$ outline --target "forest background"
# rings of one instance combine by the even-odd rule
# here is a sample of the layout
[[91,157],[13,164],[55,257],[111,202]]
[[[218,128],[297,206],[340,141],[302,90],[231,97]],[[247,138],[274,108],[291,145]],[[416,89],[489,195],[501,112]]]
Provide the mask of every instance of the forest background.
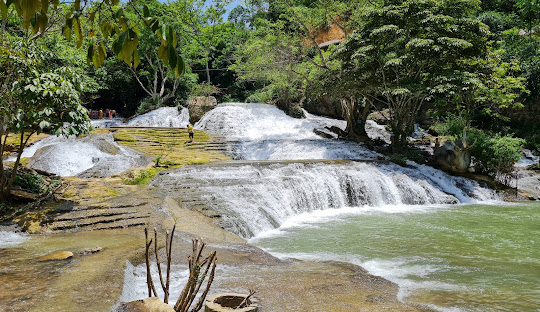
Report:
[[[136,0],[121,2],[117,0],[84,1],[0,0],[2,19],[0,31],[0,92],[3,133],[37,133],[44,131],[65,135],[84,133],[87,124],[86,109],[113,109],[125,118],[163,106],[184,106],[191,97],[214,95],[219,101],[257,102],[274,104],[292,116],[302,118],[304,108],[311,112],[344,119],[349,123],[342,136],[354,140],[365,138],[364,123],[371,112],[388,110],[389,114],[388,128],[393,132],[393,151],[403,153],[415,123],[428,127],[437,135],[459,137],[466,128],[470,139],[476,142],[473,154],[479,171],[491,175],[508,172],[510,163],[517,160],[523,146],[540,153],[540,0],[346,0],[288,0],[266,1],[260,0],[228,1],[181,0],[164,2]],[[318,41],[322,32],[335,32],[339,40],[326,45]]]

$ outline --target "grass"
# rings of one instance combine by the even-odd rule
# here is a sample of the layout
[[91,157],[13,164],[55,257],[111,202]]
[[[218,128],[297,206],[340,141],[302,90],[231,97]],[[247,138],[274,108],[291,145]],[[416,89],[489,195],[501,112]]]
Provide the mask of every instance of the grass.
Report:
[[[20,134],[9,134],[7,138],[6,145],[6,151],[10,152],[15,152],[17,148],[20,144]],[[31,136],[27,144],[28,145],[29,145],[37,141],[47,137],[50,135],[48,134],[42,133],[38,135],[35,134]],[[1,136],[2,143],[5,137],[6,136]],[[25,135],[24,139],[25,139],[29,136]]]
[[131,174],[124,177],[122,177],[124,184],[131,185],[144,185],[148,184],[151,180],[158,172],[163,170],[163,168],[149,168],[147,169],[143,169],[137,170],[132,173]]

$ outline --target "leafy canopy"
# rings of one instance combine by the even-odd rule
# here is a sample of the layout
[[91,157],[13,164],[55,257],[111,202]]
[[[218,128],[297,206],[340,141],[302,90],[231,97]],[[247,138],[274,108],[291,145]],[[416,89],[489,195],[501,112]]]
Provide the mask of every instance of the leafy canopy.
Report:
[[[140,25],[133,19],[128,18],[119,4],[120,0],[109,0],[87,1],[76,0],[68,2],[60,2],[60,0],[0,0],[0,12],[3,20],[7,20],[9,10],[13,7],[21,18],[23,28],[32,30],[35,34],[46,32],[51,8],[55,10],[61,5],[69,7],[64,19],[64,24],[61,28],[61,32],[68,41],[75,35],[77,48],[81,48],[85,38],[88,44],[87,53],[87,61],[97,68],[102,65],[106,57],[106,46],[108,45],[118,58],[133,68],[137,68],[140,62],[140,58],[137,49],[139,42]],[[177,76],[184,73],[184,63],[181,56],[176,52],[177,40],[176,33],[172,27],[161,22],[150,14],[150,10],[146,4],[140,4],[135,0],[127,2],[124,6],[130,5],[135,11],[142,21],[142,26],[150,28],[160,41],[160,45],[157,52],[159,57],[170,70]]]

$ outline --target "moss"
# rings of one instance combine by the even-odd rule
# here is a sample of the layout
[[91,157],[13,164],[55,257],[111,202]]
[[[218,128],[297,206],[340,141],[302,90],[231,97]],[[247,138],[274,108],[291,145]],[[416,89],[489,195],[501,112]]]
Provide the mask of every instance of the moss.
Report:
[[148,184],[155,175],[160,171],[165,170],[161,168],[149,168],[147,169],[143,169],[137,170],[126,176],[122,178],[124,184],[131,185],[144,185]]
[[122,130],[124,129],[116,131],[113,135],[113,137],[115,141],[130,142],[135,142],[135,138],[130,134],[129,134],[127,130]]
[[194,130],[194,142],[190,143],[186,129],[166,128],[125,128],[117,131],[114,135],[118,143],[135,149],[147,155],[160,159],[160,164],[165,164],[170,167],[194,164],[201,164],[216,161],[230,160],[230,157],[216,151],[208,151],[204,149],[205,143],[210,141],[210,138],[205,132]]

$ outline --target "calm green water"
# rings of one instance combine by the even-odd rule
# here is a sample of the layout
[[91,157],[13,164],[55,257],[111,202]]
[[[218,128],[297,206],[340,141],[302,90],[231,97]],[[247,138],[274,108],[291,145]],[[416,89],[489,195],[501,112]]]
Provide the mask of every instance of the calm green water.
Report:
[[300,216],[277,231],[266,233],[251,240],[256,244],[278,255],[307,259],[332,260],[346,261],[363,266],[373,274],[382,276],[400,285],[400,299],[428,304],[445,311],[540,311],[540,202],[515,205],[468,205],[437,207],[409,206],[374,208],[348,208],[333,212],[324,211]]

